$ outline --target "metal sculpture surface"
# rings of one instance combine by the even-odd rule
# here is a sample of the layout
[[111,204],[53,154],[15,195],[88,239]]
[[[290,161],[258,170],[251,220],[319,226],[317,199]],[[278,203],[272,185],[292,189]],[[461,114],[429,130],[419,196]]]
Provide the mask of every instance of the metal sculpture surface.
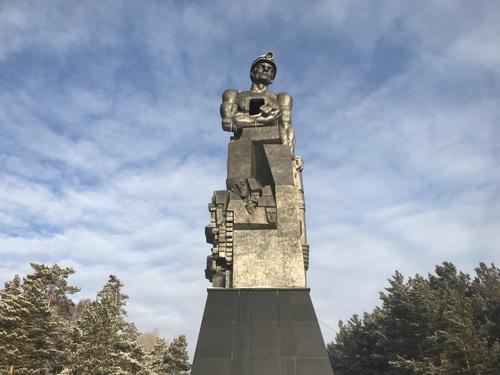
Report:
[[209,207],[211,220],[205,231],[207,241],[213,245],[211,255],[207,257],[206,276],[214,287],[231,288],[256,288],[260,287],[283,288],[305,287],[309,253],[306,233],[304,196],[302,180],[303,159],[295,154],[295,134],[292,125],[292,96],[286,92],[277,94],[267,89],[275,78],[277,69],[272,51],[254,60],[250,68],[251,87],[249,91],[227,90],[223,93],[221,108],[222,129],[233,133],[228,146],[226,190],[215,191]]

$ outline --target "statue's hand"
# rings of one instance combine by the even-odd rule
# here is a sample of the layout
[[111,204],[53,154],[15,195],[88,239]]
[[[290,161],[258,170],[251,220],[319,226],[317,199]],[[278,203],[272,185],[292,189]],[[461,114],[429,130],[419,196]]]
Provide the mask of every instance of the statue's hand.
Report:
[[249,127],[264,126],[273,125],[281,114],[279,107],[275,106],[267,105],[263,105],[261,108],[261,114],[257,116],[251,116],[245,113],[240,112],[235,114],[233,121],[235,125],[238,129]]
[[262,117],[266,118],[270,118],[274,119],[278,117],[280,114],[280,108],[277,106],[269,104],[265,104],[260,107],[261,113],[262,113]]
[[248,115],[244,113],[238,112],[234,117],[235,120],[237,124],[241,124],[250,123],[251,119],[252,118]]
[[258,119],[258,123],[259,122],[265,125],[272,125],[278,119],[281,114],[280,108],[277,106],[269,104],[264,104],[266,105],[261,106],[260,111],[261,109],[261,114]]

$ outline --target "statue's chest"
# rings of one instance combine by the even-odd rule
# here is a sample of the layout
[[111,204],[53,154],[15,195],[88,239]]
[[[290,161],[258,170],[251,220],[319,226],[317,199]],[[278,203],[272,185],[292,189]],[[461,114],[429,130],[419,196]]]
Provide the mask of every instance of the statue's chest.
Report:
[[243,92],[238,95],[238,107],[239,111],[251,115],[257,115],[261,112],[260,108],[264,105],[278,106],[276,96],[269,92],[260,93],[252,92]]

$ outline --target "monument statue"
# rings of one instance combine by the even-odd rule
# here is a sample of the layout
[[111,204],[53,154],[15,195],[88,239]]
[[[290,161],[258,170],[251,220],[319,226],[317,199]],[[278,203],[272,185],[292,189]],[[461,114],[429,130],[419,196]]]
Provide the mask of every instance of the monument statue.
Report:
[[228,153],[226,190],[216,191],[209,206],[211,220],[206,229],[207,242],[213,244],[212,253],[207,259],[206,275],[214,287],[232,288],[251,287],[305,287],[309,253],[306,233],[304,200],[302,180],[303,159],[294,155],[295,143],[295,134],[292,124],[292,96],[285,92],[277,94],[268,89],[275,77],[277,69],[272,51],[255,59],[250,68],[251,88],[247,91],[228,89],[223,93],[221,107],[222,129],[234,133],[229,142]]
[[249,91],[225,90],[220,108],[223,130],[232,133],[228,147],[226,190],[215,191],[209,204],[210,224],[205,227],[206,240],[212,245],[212,252],[207,258],[206,277],[211,281],[193,361],[191,375],[333,375],[328,356],[306,283],[309,255],[305,219],[304,190],[302,181],[303,159],[295,154],[295,134],[292,125],[292,96],[286,92],[277,94],[267,89],[273,82],[277,71],[273,53],[269,52],[254,60],[250,69],[251,86]]

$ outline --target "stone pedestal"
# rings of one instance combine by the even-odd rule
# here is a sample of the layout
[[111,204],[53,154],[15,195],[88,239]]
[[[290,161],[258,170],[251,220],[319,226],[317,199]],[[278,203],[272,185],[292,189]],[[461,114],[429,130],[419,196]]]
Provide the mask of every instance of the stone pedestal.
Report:
[[318,323],[310,297],[308,288],[225,289],[221,288],[208,289],[208,295],[193,363],[191,375],[333,375]]

